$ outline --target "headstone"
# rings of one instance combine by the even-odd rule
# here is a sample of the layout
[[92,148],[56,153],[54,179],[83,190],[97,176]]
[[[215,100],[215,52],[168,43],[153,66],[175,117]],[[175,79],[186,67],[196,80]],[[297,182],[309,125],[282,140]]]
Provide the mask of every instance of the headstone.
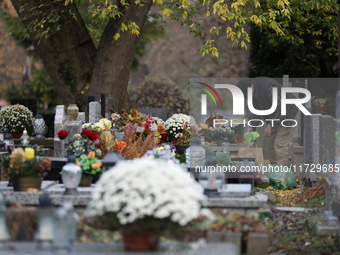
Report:
[[334,216],[332,211],[324,211],[324,215],[327,225],[332,226],[340,225],[339,224],[339,218],[335,216]]
[[107,112],[108,114],[108,119],[110,119],[111,113],[109,110],[110,108],[114,109],[114,101],[113,97],[109,97],[108,100],[108,108],[107,106],[108,110]]
[[221,196],[226,197],[250,197],[251,195],[251,191],[252,189],[251,184],[224,184],[221,189],[218,190]]
[[325,180],[325,210],[328,211],[332,210],[332,206],[334,201],[337,200],[337,188],[339,180],[338,178],[326,177]]
[[[320,124],[322,116],[321,114],[313,114],[311,115],[305,115],[304,118],[304,159],[305,164],[316,164],[314,165],[320,164],[321,159],[320,154]],[[315,182],[318,177],[321,177],[321,172],[311,172],[311,167],[308,167],[307,171],[305,172],[306,176],[305,177],[310,179]]]
[[54,157],[61,157],[64,151],[65,147],[65,140],[61,140],[58,138],[54,138]]
[[150,116],[154,117],[158,117],[164,120],[166,120],[168,118],[167,113],[167,108],[134,108],[139,112],[140,112],[144,114],[150,114]]
[[94,101],[89,103],[89,123],[93,124],[94,123],[98,122],[101,118],[101,106],[99,102]]
[[320,162],[317,162],[323,165],[323,164],[334,163],[335,161],[335,137],[336,125],[335,121],[333,117],[329,115],[322,115],[320,129]]
[[83,125],[85,122],[85,112],[79,112],[78,115],[78,119],[77,120],[81,122]]
[[107,115],[108,111],[108,94],[102,93],[101,94],[101,115],[103,118],[107,118],[108,114]]
[[68,141],[72,141],[74,135],[77,134],[81,133],[82,129],[82,123],[79,121],[66,121],[64,125],[64,129],[68,131],[69,133],[67,137]]
[[56,112],[54,120],[54,136],[58,138],[57,133],[63,129],[63,125],[66,120],[65,110],[65,106],[63,105],[57,105],[56,108]]
[[289,87],[289,75],[283,75],[283,87]]
[[19,98],[15,99],[10,99],[11,105],[15,105],[18,104],[23,105],[29,109],[29,110],[33,112],[33,116],[35,116],[37,113],[37,107],[38,103],[37,102],[37,98]]

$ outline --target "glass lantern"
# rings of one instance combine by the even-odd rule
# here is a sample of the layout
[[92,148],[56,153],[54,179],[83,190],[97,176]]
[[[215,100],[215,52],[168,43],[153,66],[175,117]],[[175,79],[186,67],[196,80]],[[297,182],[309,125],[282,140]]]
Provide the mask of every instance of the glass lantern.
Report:
[[72,202],[68,201],[64,201],[62,205],[62,207],[67,211],[68,219],[67,217],[68,223],[69,231],[68,231],[71,244],[72,244],[75,242],[77,231],[77,226],[76,217],[78,217],[75,212],[74,209]]
[[20,139],[21,139],[21,144],[24,145],[28,145],[30,142],[30,138],[28,134],[26,128],[23,133],[23,134]]
[[60,207],[56,212],[56,218],[54,222],[53,245],[54,249],[60,254],[68,254],[71,248],[70,236],[69,231],[69,227],[68,214],[64,207]]
[[5,200],[3,195],[0,191],[0,250],[5,250],[7,246],[7,242],[9,238],[9,235],[7,230],[6,219],[6,211]]
[[46,193],[41,197],[38,212],[39,213],[39,217],[38,230],[36,234],[36,239],[38,240],[39,244],[39,249],[43,250],[50,249],[52,245],[53,238],[54,220],[54,208],[52,204],[52,202],[49,196]]
[[41,114],[39,113],[37,113],[35,117],[35,120],[33,124],[33,129],[36,134],[35,140],[36,139],[44,139],[44,135],[46,126],[45,122]]
[[81,180],[82,173],[81,168],[81,167],[76,164],[76,160],[74,155],[72,154],[68,156],[68,163],[63,166],[62,171],[62,180],[65,186],[66,190],[65,189],[64,195],[78,195],[77,188]]
[[15,146],[14,142],[12,138],[12,136],[9,132],[5,132],[5,141],[4,139],[5,146],[7,150],[8,153],[11,153],[13,150]]
[[223,172],[219,171],[210,171],[208,167],[210,166],[215,167],[219,164],[218,163],[216,156],[208,156],[206,164],[206,168],[205,171],[201,169],[200,173],[198,178],[200,183],[204,189],[204,194],[208,196],[209,197],[218,197],[220,196],[218,191],[223,185],[225,181],[225,176]]

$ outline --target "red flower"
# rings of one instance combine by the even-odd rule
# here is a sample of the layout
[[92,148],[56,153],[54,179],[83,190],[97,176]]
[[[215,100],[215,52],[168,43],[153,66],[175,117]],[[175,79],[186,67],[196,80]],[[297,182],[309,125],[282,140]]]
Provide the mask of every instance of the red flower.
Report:
[[84,139],[84,137],[88,137],[91,141],[97,140],[98,139],[98,135],[92,131],[87,129],[81,132],[81,135]]
[[62,130],[57,133],[57,134],[60,140],[62,140],[66,138],[68,136],[69,132],[65,130]]

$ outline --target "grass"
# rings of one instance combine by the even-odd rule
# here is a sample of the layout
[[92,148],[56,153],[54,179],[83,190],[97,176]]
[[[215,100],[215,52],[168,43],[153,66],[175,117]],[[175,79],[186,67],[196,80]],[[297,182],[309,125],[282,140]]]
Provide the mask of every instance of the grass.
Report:
[[322,196],[314,197],[305,202],[301,203],[298,203],[293,206],[297,207],[319,207],[324,205],[325,203],[325,197],[324,195]]

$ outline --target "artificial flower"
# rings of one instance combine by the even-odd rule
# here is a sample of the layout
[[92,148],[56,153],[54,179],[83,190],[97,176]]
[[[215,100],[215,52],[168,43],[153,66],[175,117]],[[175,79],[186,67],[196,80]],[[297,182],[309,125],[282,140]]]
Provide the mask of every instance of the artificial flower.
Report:
[[98,135],[92,131],[87,129],[87,130],[82,131],[81,134],[82,137],[87,137],[92,141],[98,140]]
[[26,160],[30,160],[34,158],[35,157],[35,153],[33,148],[25,148],[25,158]]
[[57,133],[57,134],[60,140],[62,140],[66,138],[68,136],[69,132],[65,130],[62,130]]

